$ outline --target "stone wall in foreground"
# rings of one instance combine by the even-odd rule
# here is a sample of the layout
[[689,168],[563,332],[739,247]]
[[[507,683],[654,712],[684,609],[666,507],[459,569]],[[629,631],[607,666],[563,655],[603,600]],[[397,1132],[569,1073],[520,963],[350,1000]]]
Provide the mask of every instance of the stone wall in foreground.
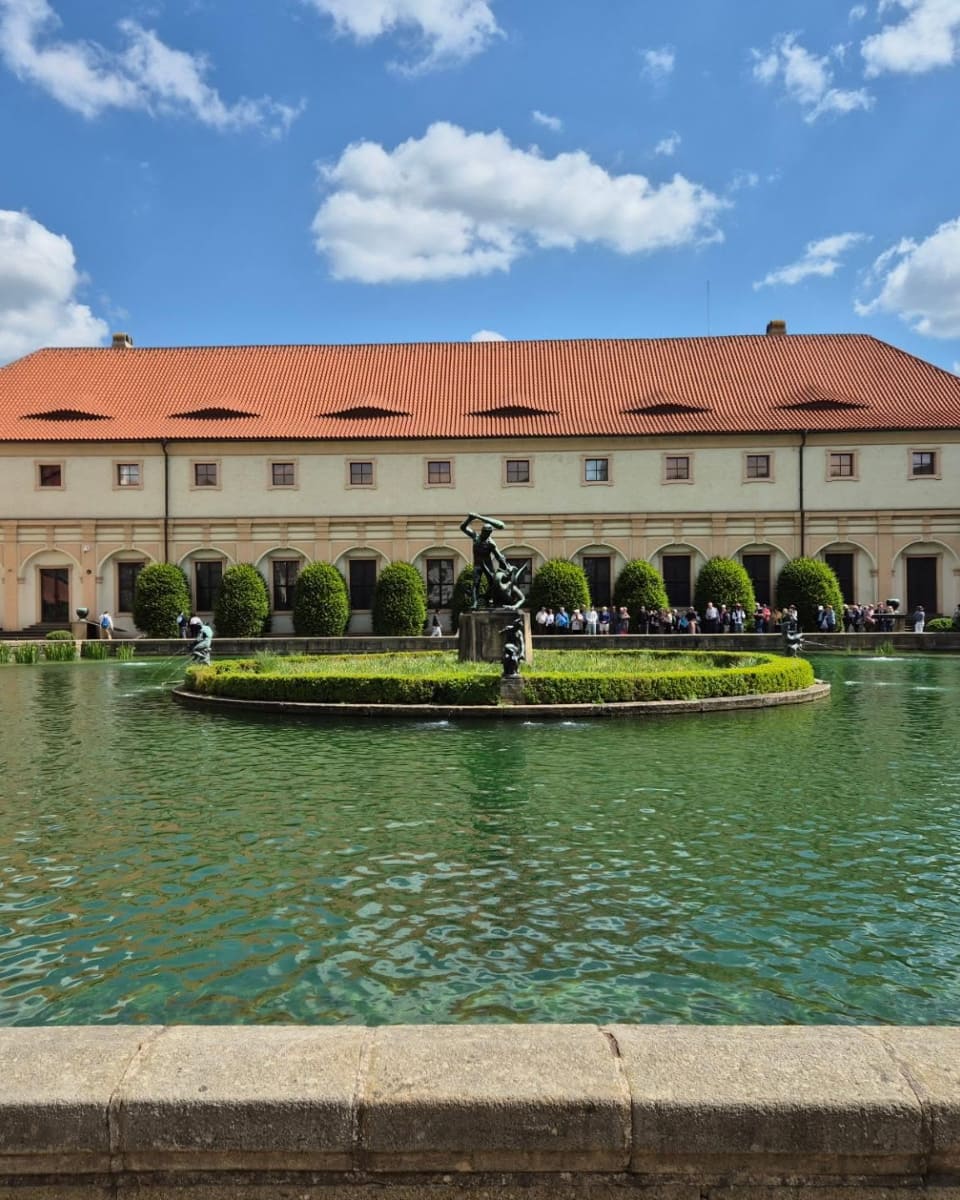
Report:
[[617,1200],[839,1200],[957,1199],[960,1195],[960,1028],[504,1025],[409,1027],[45,1027],[0,1029],[0,1197],[21,1200],[103,1197],[391,1200],[447,1197]]

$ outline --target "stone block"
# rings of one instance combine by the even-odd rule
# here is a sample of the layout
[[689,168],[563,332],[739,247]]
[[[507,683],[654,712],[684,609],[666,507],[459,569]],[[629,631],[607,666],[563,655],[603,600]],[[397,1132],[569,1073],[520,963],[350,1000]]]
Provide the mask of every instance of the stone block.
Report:
[[109,1170],[111,1152],[109,1114],[112,1098],[126,1070],[144,1045],[160,1033],[152,1027],[33,1027],[0,1029],[0,1176],[11,1175],[101,1172]]
[[356,1095],[363,1043],[368,1034],[362,1027],[317,1028],[284,1026],[180,1027],[168,1028],[150,1047],[123,1086],[118,1117],[119,1146],[126,1170],[284,1170],[339,1170],[351,1167],[356,1121]]
[[620,1050],[633,1102],[633,1172],[760,1182],[796,1177],[821,1180],[848,1175],[889,1177],[919,1174],[923,1160],[921,1109],[912,1090],[882,1045],[851,1027],[705,1027],[665,1026],[610,1026]]
[[909,1080],[923,1108],[929,1132],[930,1169],[935,1172],[960,1172],[960,1027],[865,1027],[863,1032],[879,1041],[891,1054]]
[[458,634],[458,656],[460,661],[501,662],[504,644],[503,632],[519,615],[524,619],[525,662],[532,662],[533,648],[530,615],[524,611],[519,613],[508,609],[479,609],[462,613],[459,619]]
[[593,1026],[483,1026],[387,1027],[375,1030],[361,1112],[361,1165],[376,1171],[612,1171],[625,1169],[629,1156],[629,1096],[624,1076],[606,1038]]

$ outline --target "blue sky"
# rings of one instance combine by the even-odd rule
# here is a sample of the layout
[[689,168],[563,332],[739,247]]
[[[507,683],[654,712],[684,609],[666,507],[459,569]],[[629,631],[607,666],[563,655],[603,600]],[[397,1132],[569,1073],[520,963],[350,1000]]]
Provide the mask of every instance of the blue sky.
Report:
[[42,345],[99,345],[117,328],[147,345],[452,340],[761,333],[770,318],[784,318],[791,332],[867,332],[949,369],[960,370],[960,162],[953,128],[960,98],[960,0],[816,0],[774,5],[753,0],[592,0],[96,0],[0,0],[0,362]]

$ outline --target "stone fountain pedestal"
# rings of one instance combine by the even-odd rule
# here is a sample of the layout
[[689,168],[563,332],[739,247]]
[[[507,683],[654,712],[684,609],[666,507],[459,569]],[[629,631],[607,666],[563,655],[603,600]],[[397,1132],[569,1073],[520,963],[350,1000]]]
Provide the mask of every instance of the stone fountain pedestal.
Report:
[[516,620],[517,616],[522,616],[524,621],[524,662],[531,663],[533,659],[531,619],[529,613],[506,609],[494,609],[490,608],[463,612],[459,618],[458,647],[459,661],[502,662],[504,642],[503,631]]

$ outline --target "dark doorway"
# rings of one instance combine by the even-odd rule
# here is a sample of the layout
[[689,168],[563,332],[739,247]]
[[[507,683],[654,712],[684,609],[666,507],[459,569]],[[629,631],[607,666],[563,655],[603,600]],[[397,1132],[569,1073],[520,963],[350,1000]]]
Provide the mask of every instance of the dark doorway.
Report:
[[845,604],[853,604],[858,602],[854,581],[854,555],[850,553],[828,553],[824,556],[826,564],[835,572]]
[[596,606],[608,605],[611,601],[611,560],[609,556],[584,556],[582,560],[583,567],[587,580],[592,603]]
[[377,572],[377,559],[355,559],[349,561],[349,587],[351,610],[368,610],[372,608]]
[[742,554],[742,564],[752,584],[755,600],[762,604],[772,605],[774,597],[772,593],[771,578],[771,554]]
[[918,606],[922,606],[928,619],[939,611],[937,582],[938,560],[936,556],[910,556],[906,558],[907,572],[907,613],[912,613]]
[[677,554],[667,554],[662,557],[664,582],[669,602],[672,607],[689,607],[692,601],[691,580],[691,555]]
[[69,568],[40,568],[41,612],[41,622],[45,624],[52,623],[63,623],[69,621]]

